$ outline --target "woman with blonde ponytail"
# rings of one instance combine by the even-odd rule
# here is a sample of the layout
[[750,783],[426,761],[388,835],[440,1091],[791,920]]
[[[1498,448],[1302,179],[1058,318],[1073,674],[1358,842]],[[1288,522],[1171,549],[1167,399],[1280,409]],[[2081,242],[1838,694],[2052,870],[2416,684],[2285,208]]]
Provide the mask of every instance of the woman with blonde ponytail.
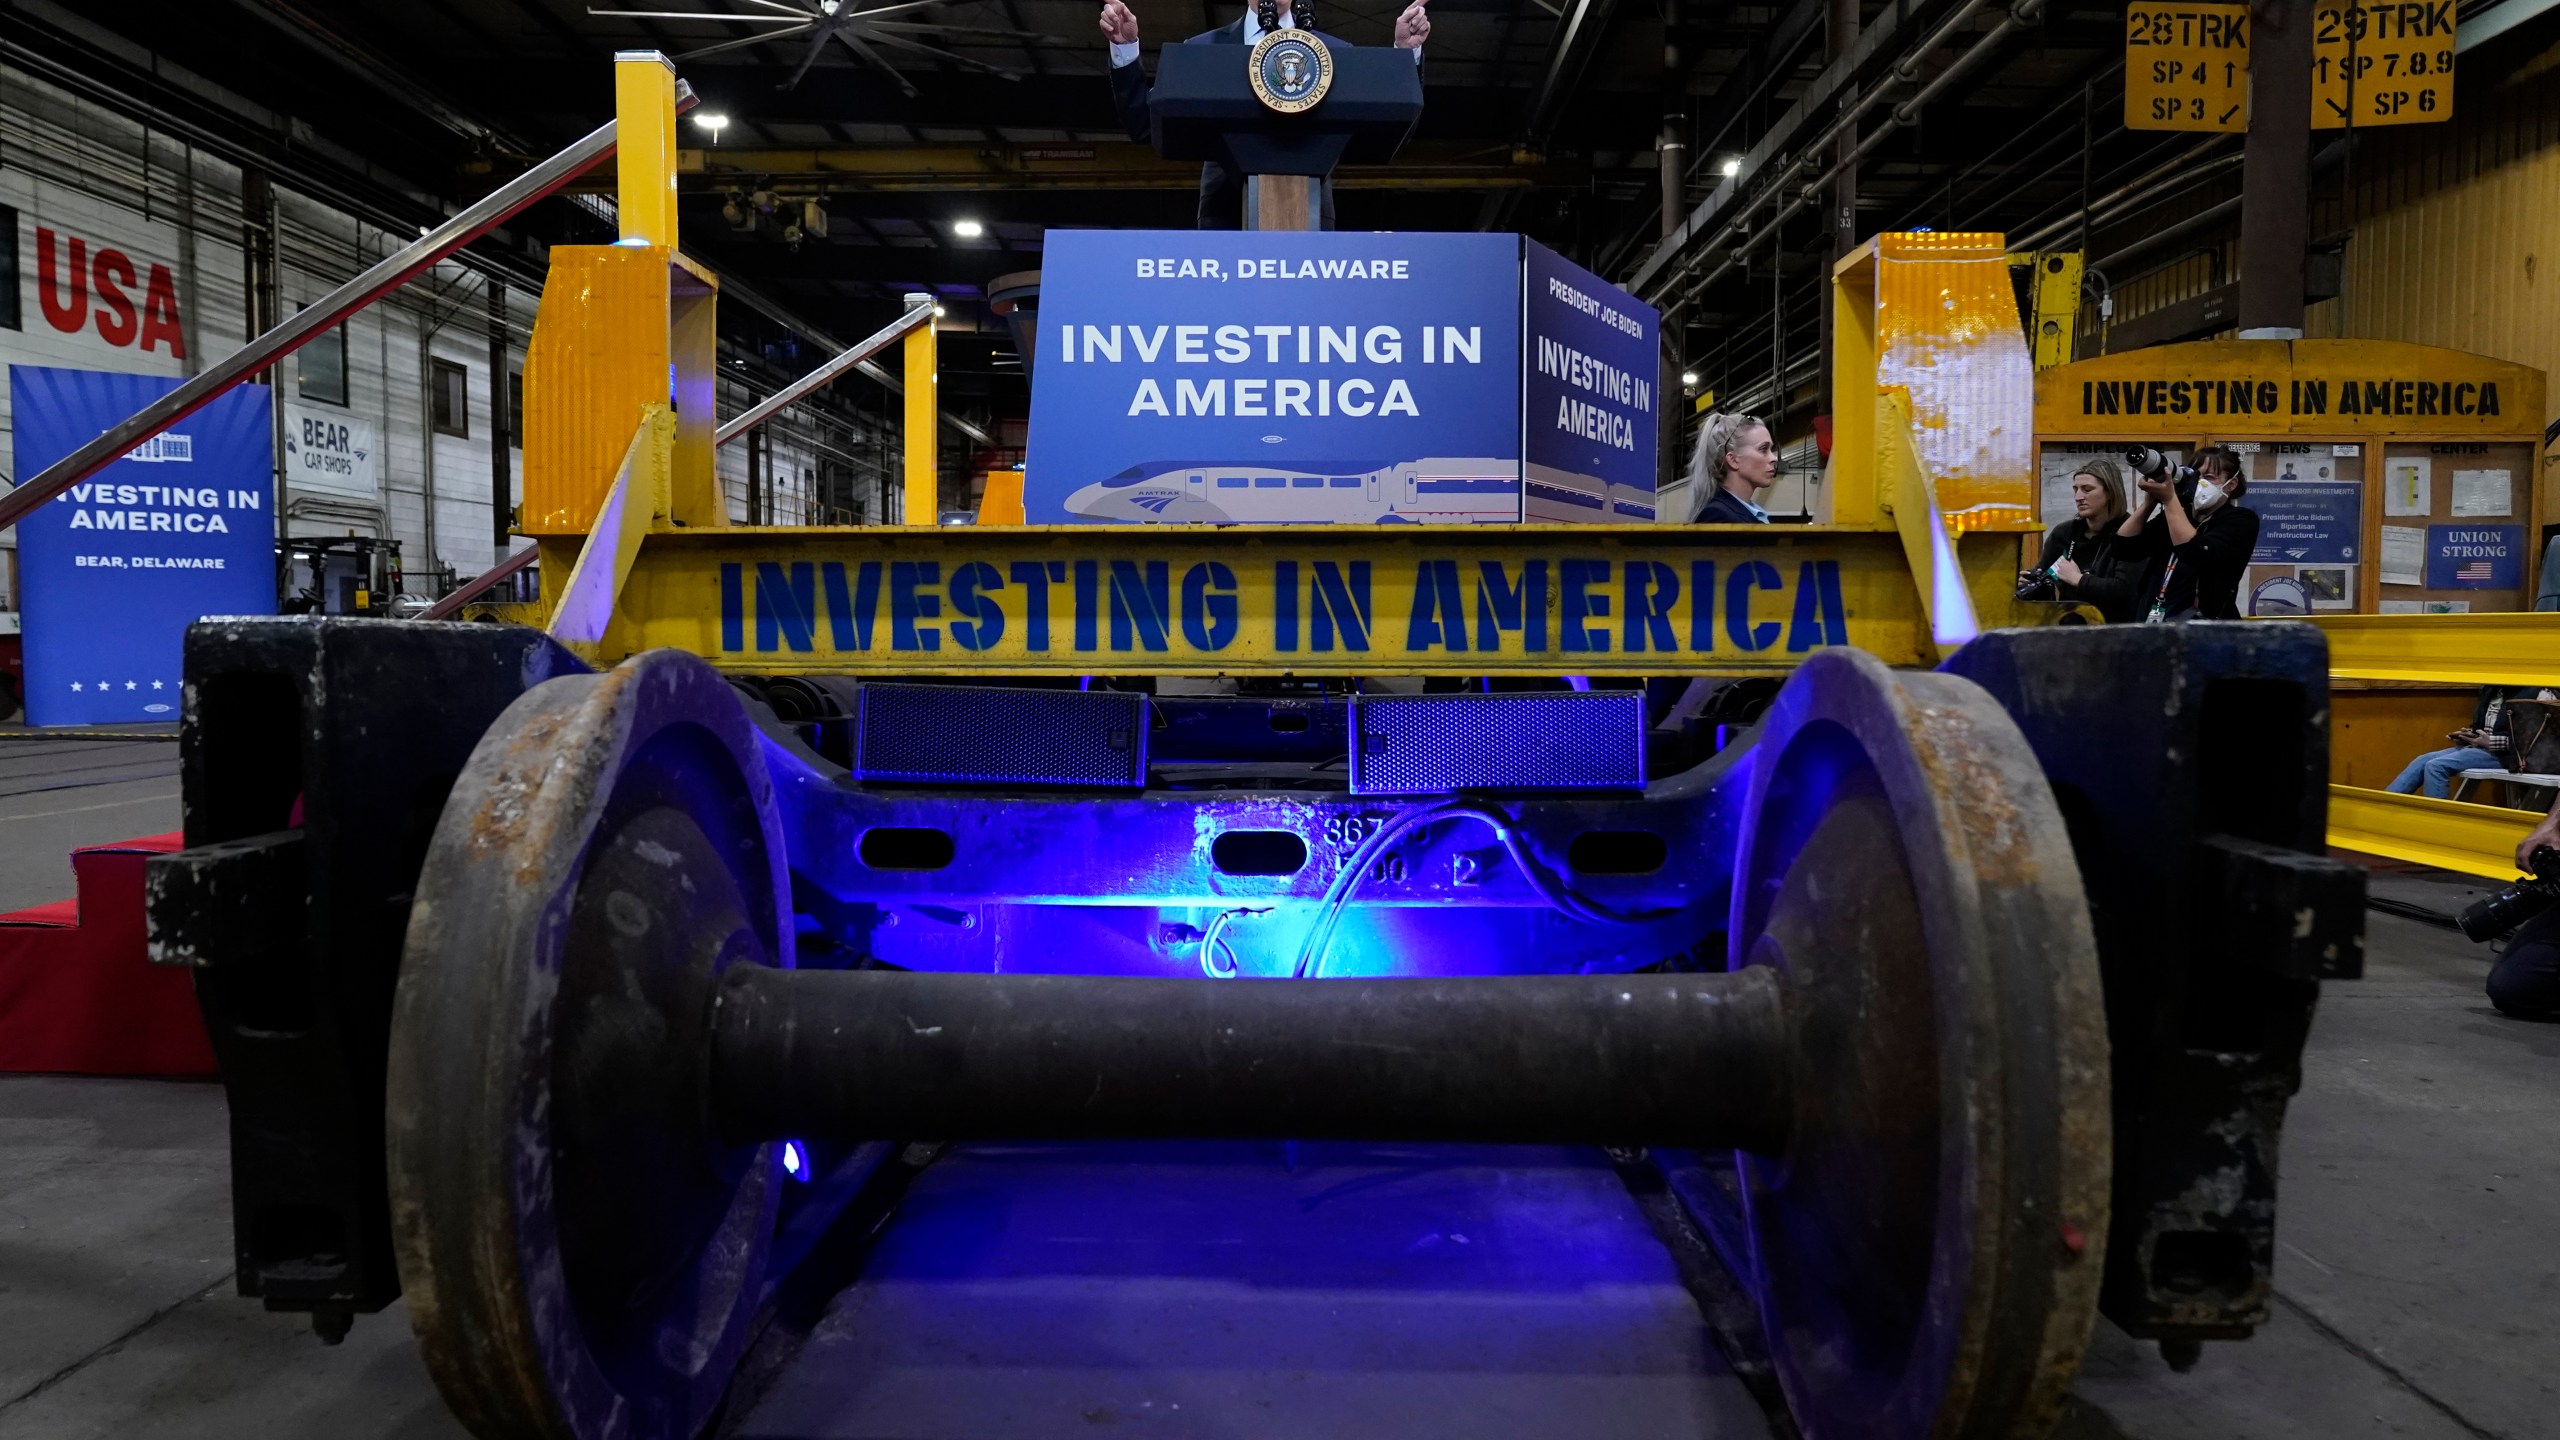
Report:
[[1768,524],[1770,516],[1755,500],[1777,481],[1777,453],[1768,427],[1754,415],[1718,413],[1710,414],[1702,427],[1687,473],[1692,507],[1691,524]]

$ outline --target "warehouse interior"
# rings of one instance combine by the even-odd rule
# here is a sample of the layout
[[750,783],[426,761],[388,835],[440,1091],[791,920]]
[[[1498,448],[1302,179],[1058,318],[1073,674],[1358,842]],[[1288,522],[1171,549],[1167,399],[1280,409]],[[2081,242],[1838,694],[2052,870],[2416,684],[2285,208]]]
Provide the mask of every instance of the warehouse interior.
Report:
[[2547,1433],[2560,1361],[2560,1083],[2560,296],[2537,273],[2560,238],[2560,8],[2545,0],[1651,0],[442,0],[0,5],[0,1436],[1016,1437],[1070,1434],[2520,1440]]

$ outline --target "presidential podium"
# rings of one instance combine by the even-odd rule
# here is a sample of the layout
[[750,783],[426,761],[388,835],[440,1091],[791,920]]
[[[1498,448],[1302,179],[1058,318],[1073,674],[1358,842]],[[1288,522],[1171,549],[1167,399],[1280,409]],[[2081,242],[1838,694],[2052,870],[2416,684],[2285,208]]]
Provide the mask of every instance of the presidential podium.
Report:
[[1405,49],[1327,45],[1336,72],[1321,101],[1293,115],[1273,110],[1256,95],[1248,71],[1249,47],[1209,44],[1167,45],[1160,51],[1151,107],[1153,145],[1166,159],[1222,162],[1245,178],[1244,228],[1263,230],[1321,230],[1321,181],[1341,163],[1382,164],[1394,158],[1419,118],[1423,101],[1418,64]]

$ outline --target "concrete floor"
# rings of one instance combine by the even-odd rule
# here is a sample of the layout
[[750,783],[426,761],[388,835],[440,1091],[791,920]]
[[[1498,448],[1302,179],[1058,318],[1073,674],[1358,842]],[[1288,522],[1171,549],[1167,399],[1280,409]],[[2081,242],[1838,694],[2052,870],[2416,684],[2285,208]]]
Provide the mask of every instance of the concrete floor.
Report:
[[[1639,1242],[1566,1254],[1467,1186],[1444,1201],[1467,1225],[1509,1224],[1446,1275],[1410,1275],[1403,1293],[1314,1267],[1183,1282],[1203,1314],[1240,1305],[1242,1340],[1225,1349],[1193,1316],[1142,1313],[1108,1290],[1156,1240],[1149,1205],[1206,1190],[1157,1166],[961,1153],[926,1172],[873,1262],[872,1284],[841,1297],[792,1367],[740,1423],[757,1437],[1039,1435],[1130,1422],[1173,1433],[1255,1433],[1230,1406],[1302,1420],[1296,1433],[1327,1433],[1344,1416],[1301,1409],[1275,1375],[1238,1372],[1276,1334],[1305,1337],[1312,1357],[1354,1290],[1376,1335],[1406,1334],[1402,1350],[1371,1352],[1354,1387],[1458,1434],[1466,1412],[1495,1420],[1475,1433],[1588,1436],[1595,1409],[1556,1399],[1648,1388],[1670,1433],[1705,1437],[1764,1433]],[[2060,1434],[2072,1440],[2469,1440],[2560,1435],[2560,1031],[2498,1018],[2479,991],[2487,953],[2444,928],[2373,913],[2367,980],[2327,987],[2285,1141],[2278,1312],[2254,1341],[2217,1346],[2185,1377],[2102,1323]],[[362,1319],[340,1348],[232,1296],[223,1100],[211,1085],[0,1075],[0,1440],[459,1436],[423,1374],[399,1311]],[[66,848],[176,828],[174,746],[0,740],[0,907],[66,896]],[[1531,1375],[1501,1343],[1416,1342],[1399,1315],[1439,1308],[1487,1323],[1555,1324],[1559,1274],[1579,1265],[1589,1317],[1628,1337],[1620,1348],[1558,1340]],[[986,1350],[935,1344],[923,1325],[985,1305],[1000,1316],[1025,1295],[1091,1311],[1101,1351],[1016,1335]],[[1643,1240],[1591,1168],[1539,1151],[1519,1171],[1542,1220]],[[1271,1206],[1299,1187],[1375,1177],[1376,1157],[1314,1155],[1280,1192],[1238,1188],[1228,1204]],[[957,1244],[1002,1258],[1003,1278],[938,1271],[932,1257]],[[2456,886],[2402,878],[2381,893],[2448,912],[2463,898]],[[1060,1194],[1113,1223],[1092,1234],[1058,1224]],[[990,1184],[1043,1219],[1027,1230]],[[88,746],[43,757],[14,746]],[[1126,1395],[1058,1409],[1067,1397]]]
[[179,825],[178,743],[174,740],[111,740],[34,737],[20,727],[0,726],[0,914],[68,897],[73,893],[68,857],[70,849],[176,830]]

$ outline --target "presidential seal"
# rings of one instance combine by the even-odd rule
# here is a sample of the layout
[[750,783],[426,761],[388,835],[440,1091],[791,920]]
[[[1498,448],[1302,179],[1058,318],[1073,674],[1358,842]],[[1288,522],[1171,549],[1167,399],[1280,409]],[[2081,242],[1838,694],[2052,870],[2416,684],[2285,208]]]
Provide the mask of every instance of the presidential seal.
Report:
[[1251,87],[1264,105],[1277,113],[1292,114],[1308,110],[1324,98],[1333,77],[1330,55],[1324,43],[1304,31],[1277,29],[1266,32],[1250,50],[1248,66]]

